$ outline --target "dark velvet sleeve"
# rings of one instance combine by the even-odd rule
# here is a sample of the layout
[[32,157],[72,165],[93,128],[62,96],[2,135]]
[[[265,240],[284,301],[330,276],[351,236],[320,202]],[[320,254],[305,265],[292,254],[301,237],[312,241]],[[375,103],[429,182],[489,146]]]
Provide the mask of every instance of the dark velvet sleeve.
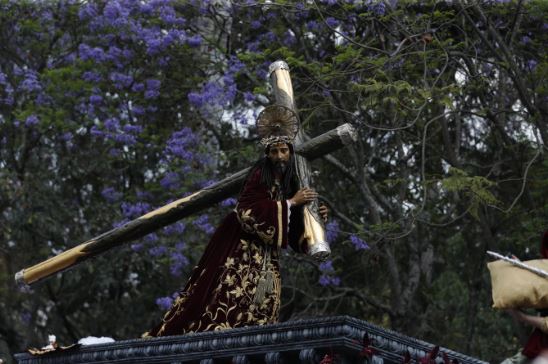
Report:
[[287,201],[278,201],[272,200],[268,191],[265,185],[260,183],[260,171],[256,170],[248,179],[239,198],[236,208],[237,216],[243,230],[247,233],[258,236],[265,244],[270,244],[282,247],[287,246],[288,213]]

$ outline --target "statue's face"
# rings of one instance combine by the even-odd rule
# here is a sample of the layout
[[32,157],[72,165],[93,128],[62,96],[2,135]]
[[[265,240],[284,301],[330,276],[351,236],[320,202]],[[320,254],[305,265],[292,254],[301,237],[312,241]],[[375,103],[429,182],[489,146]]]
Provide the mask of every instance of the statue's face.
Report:
[[286,170],[290,157],[291,152],[288,144],[284,143],[279,143],[271,145],[268,151],[267,156],[271,162],[278,171],[282,173]]

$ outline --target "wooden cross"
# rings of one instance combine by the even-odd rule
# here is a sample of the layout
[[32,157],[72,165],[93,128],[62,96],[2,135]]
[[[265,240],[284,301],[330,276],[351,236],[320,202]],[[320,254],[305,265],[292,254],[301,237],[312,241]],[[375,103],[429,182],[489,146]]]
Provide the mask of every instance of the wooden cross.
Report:
[[[15,280],[20,285],[30,285],[74,266],[120,245],[133,241],[174,222],[196,213],[237,193],[250,169],[246,168],[206,188],[150,212],[119,227],[115,228],[44,261],[15,273]],[[302,186],[310,186],[310,170],[309,161],[330,153],[356,140],[356,133],[351,124],[344,124],[334,129],[310,140],[306,141],[302,129],[297,136],[295,151],[298,176]],[[284,61],[276,61],[271,66],[271,79],[277,103],[295,110],[293,99],[293,92],[287,66]],[[313,204],[306,207],[304,211],[305,225],[305,237],[309,242],[311,253],[325,240],[325,232],[317,211],[317,205]],[[276,72],[285,68],[287,74]]]

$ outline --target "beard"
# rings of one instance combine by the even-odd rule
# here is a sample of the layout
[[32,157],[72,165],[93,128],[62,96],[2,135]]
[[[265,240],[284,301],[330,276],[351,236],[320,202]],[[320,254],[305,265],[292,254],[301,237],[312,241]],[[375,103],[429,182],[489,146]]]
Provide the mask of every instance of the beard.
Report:
[[280,175],[284,175],[287,169],[287,167],[288,163],[283,161],[278,161],[274,163],[274,170],[280,174]]

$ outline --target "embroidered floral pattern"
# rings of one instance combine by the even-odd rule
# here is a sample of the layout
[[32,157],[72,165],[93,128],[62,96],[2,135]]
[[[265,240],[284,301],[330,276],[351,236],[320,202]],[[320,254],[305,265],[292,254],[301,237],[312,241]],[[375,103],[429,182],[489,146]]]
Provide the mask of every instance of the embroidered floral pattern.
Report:
[[[232,322],[232,327],[237,327],[277,322],[280,304],[281,284],[279,272],[278,251],[262,244],[242,239],[235,257],[228,257],[224,266],[225,270],[214,293],[217,298],[211,301],[215,303],[207,308],[203,316],[205,322],[211,321],[203,330],[219,330],[228,328],[228,322]],[[262,298],[257,301],[257,294],[260,287],[266,283],[265,276],[273,277],[271,287],[267,287]],[[248,306],[247,312],[240,310]]]
[[261,228],[265,223],[263,222],[259,223],[252,215],[252,209],[237,209],[237,216],[240,223],[244,231],[250,234],[256,234],[261,240],[267,244],[272,244],[276,230],[275,226],[270,226],[263,230]]

